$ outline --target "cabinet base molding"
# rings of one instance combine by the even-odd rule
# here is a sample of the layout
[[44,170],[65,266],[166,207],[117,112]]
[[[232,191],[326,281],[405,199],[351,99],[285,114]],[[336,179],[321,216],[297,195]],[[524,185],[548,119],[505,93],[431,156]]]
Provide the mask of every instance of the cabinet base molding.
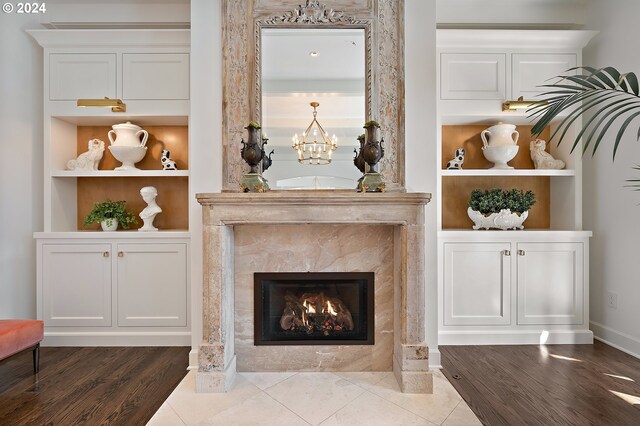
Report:
[[191,346],[191,332],[187,331],[165,332],[50,332],[45,331],[42,346],[107,346]]
[[[448,331],[440,330],[438,341],[439,345],[510,345],[541,344],[541,335],[544,329],[540,330],[519,330],[497,331],[493,330],[483,331]],[[549,333],[545,343],[548,344],[593,344],[593,332],[589,330],[545,330]]]

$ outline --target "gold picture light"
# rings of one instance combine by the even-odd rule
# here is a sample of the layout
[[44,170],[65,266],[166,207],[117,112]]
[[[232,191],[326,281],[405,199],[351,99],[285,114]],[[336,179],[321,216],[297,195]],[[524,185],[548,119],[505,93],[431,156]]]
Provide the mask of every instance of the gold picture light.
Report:
[[536,101],[524,100],[522,96],[515,100],[510,100],[503,102],[502,107],[502,111],[508,111],[525,110],[533,106],[541,105],[545,105],[548,103],[545,101]]
[[111,99],[106,97],[103,99],[77,99],[77,106],[82,107],[111,107],[112,112],[126,112],[126,104],[119,99]]

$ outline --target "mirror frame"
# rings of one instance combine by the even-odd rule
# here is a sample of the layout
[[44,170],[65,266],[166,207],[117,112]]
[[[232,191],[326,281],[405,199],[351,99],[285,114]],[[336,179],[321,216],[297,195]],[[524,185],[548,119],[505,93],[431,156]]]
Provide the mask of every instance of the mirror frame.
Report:
[[[250,120],[261,121],[261,33],[263,28],[317,28],[321,29],[346,28],[365,29],[365,102],[366,120],[377,120],[381,125],[381,132],[385,140],[385,155],[379,166],[387,184],[387,191],[404,191],[404,0],[306,0],[305,5],[299,5],[300,0],[223,0],[223,191],[238,192],[242,176],[248,170],[240,156],[240,142],[246,132],[244,128]],[[323,12],[319,20],[316,15],[306,13],[308,7],[320,8]]]

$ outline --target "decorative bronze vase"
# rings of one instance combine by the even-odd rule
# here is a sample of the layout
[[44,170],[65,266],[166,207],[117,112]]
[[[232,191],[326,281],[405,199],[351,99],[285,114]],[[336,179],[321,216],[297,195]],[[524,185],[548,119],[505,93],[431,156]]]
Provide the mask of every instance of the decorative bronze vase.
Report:
[[383,145],[384,139],[379,139],[378,133],[379,129],[378,123],[374,122],[368,122],[365,126],[365,138],[360,153],[364,162],[368,165],[368,170],[358,182],[357,192],[384,192],[385,188],[385,184],[382,176],[377,170],[377,164],[384,156],[384,149]]
[[264,147],[269,139],[261,137],[261,128],[251,124],[245,128],[248,132],[248,142],[245,143],[244,139],[241,140],[242,147],[241,150],[241,156],[246,163],[250,166],[250,173],[243,175],[242,182],[240,188],[242,192],[264,192],[270,189],[268,185],[267,180],[262,177],[260,173],[260,165],[265,170],[271,165],[272,159],[265,155]]

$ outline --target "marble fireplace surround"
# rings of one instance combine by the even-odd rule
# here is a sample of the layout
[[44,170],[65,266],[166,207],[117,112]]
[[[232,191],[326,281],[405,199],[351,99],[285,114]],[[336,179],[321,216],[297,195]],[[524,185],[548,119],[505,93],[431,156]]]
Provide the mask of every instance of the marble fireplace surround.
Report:
[[277,230],[290,229],[295,233],[296,225],[326,225],[351,227],[355,225],[387,225],[393,229],[393,297],[393,347],[392,362],[394,374],[403,392],[416,393],[432,393],[432,377],[428,365],[428,348],[425,342],[425,247],[424,210],[431,194],[419,193],[372,193],[301,191],[272,192],[260,194],[230,193],[209,193],[197,194],[198,202],[203,206],[203,340],[199,348],[196,392],[225,392],[232,387],[236,373],[234,291],[237,285],[234,269],[236,258],[234,226],[246,225],[277,226]]

